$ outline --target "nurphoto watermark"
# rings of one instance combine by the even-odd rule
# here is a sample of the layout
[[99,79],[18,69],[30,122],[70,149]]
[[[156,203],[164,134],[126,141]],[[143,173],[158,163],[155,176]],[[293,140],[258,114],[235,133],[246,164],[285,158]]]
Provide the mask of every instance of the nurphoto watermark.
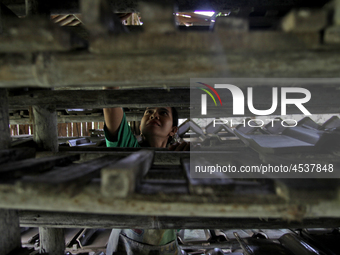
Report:
[[[198,139],[194,132],[190,138],[192,141],[201,142],[205,148],[205,154],[194,150],[190,158],[190,173],[192,178],[308,178],[340,178],[340,174],[336,170],[336,162],[321,160],[317,162],[309,157],[307,152],[314,156],[320,150],[321,146],[332,145],[335,134],[316,123],[314,125],[308,124],[317,104],[320,90],[315,86],[309,86],[310,79],[289,79],[223,78],[196,78],[190,80],[190,115],[191,119],[213,118],[212,122],[204,129],[205,135],[200,134]],[[292,118],[292,114],[302,115],[303,121]],[[296,158],[301,159],[298,163]]]

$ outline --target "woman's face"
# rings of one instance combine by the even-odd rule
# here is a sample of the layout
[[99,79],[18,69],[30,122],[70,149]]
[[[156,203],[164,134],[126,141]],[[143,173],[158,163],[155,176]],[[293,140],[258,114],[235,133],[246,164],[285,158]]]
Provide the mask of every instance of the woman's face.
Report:
[[141,133],[146,137],[152,136],[163,137],[166,139],[170,136],[173,136],[177,130],[176,131],[177,127],[172,126],[173,122],[173,118],[172,114],[171,107],[149,107],[151,108],[147,108],[141,121]]

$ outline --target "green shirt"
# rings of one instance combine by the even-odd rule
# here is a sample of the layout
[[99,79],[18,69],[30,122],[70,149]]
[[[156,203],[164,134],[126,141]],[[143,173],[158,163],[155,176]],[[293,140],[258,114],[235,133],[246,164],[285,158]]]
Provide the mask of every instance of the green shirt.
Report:
[[106,142],[106,146],[109,147],[141,147],[138,143],[138,142],[136,138],[133,134],[130,127],[127,122],[126,119],[125,113],[123,113],[123,117],[118,131],[118,136],[117,141],[110,141],[110,140],[106,126],[104,126],[104,130]]
[[[130,238],[136,241],[143,243],[154,245],[164,245],[175,240],[176,238],[176,230],[169,230],[143,229],[124,229],[121,233]],[[106,126],[104,126],[104,130],[106,142],[107,147],[141,147],[138,142],[126,120],[125,112],[124,112],[121,124],[120,124],[118,132],[117,141],[111,141]]]

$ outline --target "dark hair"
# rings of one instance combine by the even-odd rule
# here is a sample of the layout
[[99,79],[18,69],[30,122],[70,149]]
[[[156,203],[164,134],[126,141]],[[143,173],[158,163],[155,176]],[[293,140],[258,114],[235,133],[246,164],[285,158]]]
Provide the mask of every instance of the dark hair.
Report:
[[[171,111],[173,120],[173,124],[172,125],[173,127],[176,126],[178,127],[178,113],[175,107],[171,107]],[[172,140],[172,136],[171,138],[170,136],[167,142],[167,145],[171,144]],[[144,144],[145,147],[145,141],[143,141],[139,143],[141,144],[139,145]]]
[[175,107],[171,107],[172,116],[173,120],[173,126],[178,126],[178,113]]
[[[173,125],[171,126],[175,127],[173,126],[178,126],[178,113],[175,107],[171,107],[172,116],[173,120]],[[172,143],[173,141],[173,137],[169,137],[167,144],[168,145]]]

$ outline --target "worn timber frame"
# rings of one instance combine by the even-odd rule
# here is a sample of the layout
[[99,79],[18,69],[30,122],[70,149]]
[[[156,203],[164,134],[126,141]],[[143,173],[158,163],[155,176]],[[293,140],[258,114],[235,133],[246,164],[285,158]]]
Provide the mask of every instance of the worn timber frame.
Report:
[[[317,186],[312,189],[297,189],[283,182],[274,181],[265,187],[235,183],[249,193],[238,193],[236,189],[228,190],[227,196],[216,195],[210,187],[195,187],[188,176],[175,180],[157,181],[144,178],[147,174],[182,173],[190,153],[174,152],[160,149],[74,148],[58,148],[57,123],[71,121],[57,115],[57,110],[69,108],[97,108],[121,106],[129,108],[142,108],[148,106],[177,106],[182,118],[189,118],[189,79],[199,77],[225,77],[244,78],[244,88],[249,84],[249,77],[273,78],[266,83],[258,84],[263,107],[268,107],[266,90],[281,78],[306,78],[312,92],[319,95],[318,102],[307,107],[314,113],[335,113],[339,112],[340,28],[340,1],[336,0],[334,6],[311,10],[307,16],[300,16],[297,10],[292,10],[282,21],[282,31],[248,31],[248,17],[221,17],[217,19],[213,30],[193,31],[179,31],[173,24],[173,2],[140,1],[139,5],[133,0],[130,6],[123,1],[86,0],[76,1],[51,1],[49,6],[38,0],[26,0],[24,6],[15,1],[3,0],[0,5],[0,217],[0,254],[6,254],[21,248],[19,226],[40,226],[41,240],[41,251],[59,255],[64,252],[62,227],[151,228],[213,228],[217,227],[236,228],[326,227],[339,226],[339,185]],[[50,13],[80,13],[85,17],[88,40],[80,38],[49,21]],[[35,153],[35,149],[11,148],[9,123],[20,123],[34,123],[35,133],[34,139],[40,152]],[[108,6],[114,2],[116,10],[139,11],[144,15],[142,28],[128,34]],[[224,154],[226,160],[235,157],[245,158],[253,153],[248,147],[230,144]],[[8,110],[25,110],[32,107],[33,119],[17,120],[8,116]],[[195,4],[178,0],[181,10],[193,10],[205,4],[200,0]],[[210,1],[218,10],[233,7],[218,1]],[[121,86],[121,90],[100,91],[102,86]],[[278,86],[298,86],[300,80],[296,79]],[[132,120],[139,120],[140,113],[126,114]],[[334,11],[331,25],[326,21],[330,10]],[[27,17],[19,19],[7,6]],[[231,112],[231,101],[224,105],[225,112]],[[242,1],[242,7],[251,7],[251,1]],[[91,121],[103,117],[94,115],[85,119]],[[290,8],[305,7],[297,1]],[[36,177],[28,176],[28,172],[39,172]],[[218,154],[207,149],[204,153]],[[269,218],[263,222],[257,218]],[[192,117],[200,115],[198,110]]]

